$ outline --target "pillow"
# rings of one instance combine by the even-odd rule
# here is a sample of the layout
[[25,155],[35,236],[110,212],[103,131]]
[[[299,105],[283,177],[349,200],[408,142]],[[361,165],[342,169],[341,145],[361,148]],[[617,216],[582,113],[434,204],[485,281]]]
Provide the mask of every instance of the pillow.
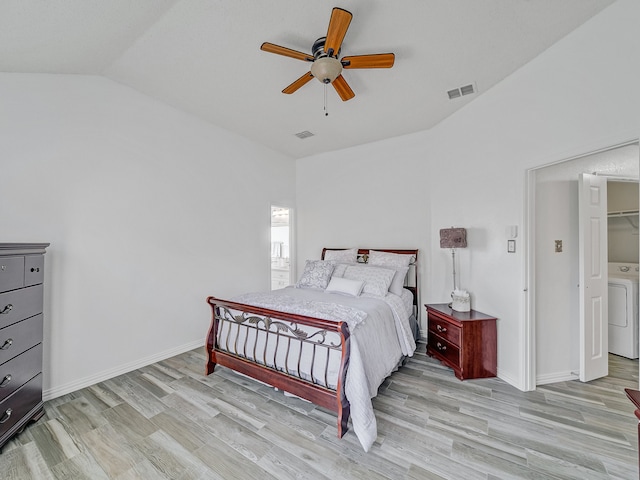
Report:
[[305,264],[304,270],[299,280],[296,284],[296,288],[308,288],[325,289],[328,284],[335,266],[333,263],[321,260],[307,260]]
[[358,297],[361,293],[364,286],[364,281],[360,280],[355,280],[337,277],[333,276],[330,281],[325,291],[327,292],[338,293]]
[[345,263],[338,263],[340,264],[336,264],[334,270],[332,274],[333,277],[343,277],[347,267],[351,265],[360,265],[357,263],[353,263],[349,264]]
[[357,259],[358,249],[353,247],[352,249],[338,250],[326,250],[324,256],[324,261],[333,261],[337,263],[356,263]]
[[389,288],[390,292],[395,294],[401,296],[404,288],[405,283],[405,279],[409,268],[408,266],[404,267],[396,267],[394,268],[396,272]]
[[354,280],[360,280],[364,281],[364,285],[363,292],[379,296],[386,296],[396,271],[392,269],[370,266],[347,266],[343,278]]
[[368,265],[375,265],[391,267],[408,267],[414,259],[414,255],[400,254],[371,250],[370,249],[368,260]]

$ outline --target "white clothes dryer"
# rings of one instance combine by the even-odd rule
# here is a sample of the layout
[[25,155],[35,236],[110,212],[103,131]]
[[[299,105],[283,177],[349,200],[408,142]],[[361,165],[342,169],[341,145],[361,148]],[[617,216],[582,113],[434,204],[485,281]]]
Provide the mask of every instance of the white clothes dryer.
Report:
[[639,322],[638,289],[640,269],[639,264],[611,262],[608,269],[609,276],[608,281],[608,306],[609,352],[618,355],[633,359],[639,358]]

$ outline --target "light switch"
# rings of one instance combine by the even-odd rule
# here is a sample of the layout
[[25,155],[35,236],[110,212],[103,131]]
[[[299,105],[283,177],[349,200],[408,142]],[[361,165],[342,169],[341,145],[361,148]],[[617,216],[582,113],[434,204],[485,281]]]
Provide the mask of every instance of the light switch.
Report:
[[562,244],[562,240],[555,240],[555,252],[557,253],[561,253],[563,250]]
[[515,240],[508,240],[508,250],[507,248],[508,253],[515,253],[516,249],[516,247]]

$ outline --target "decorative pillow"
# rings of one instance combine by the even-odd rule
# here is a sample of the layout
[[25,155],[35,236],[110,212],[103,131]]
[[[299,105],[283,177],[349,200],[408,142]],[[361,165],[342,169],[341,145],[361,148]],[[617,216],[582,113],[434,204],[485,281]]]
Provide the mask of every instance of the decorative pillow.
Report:
[[299,280],[296,284],[296,288],[308,288],[325,289],[330,281],[331,275],[334,269],[334,265],[333,263],[321,260],[307,260],[305,264],[304,270]]
[[396,271],[392,269],[369,266],[361,266],[347,266],[343,278],[355,280],[360,280],[364,281],[364,285],[363,292],[379,296],[386,296]]
[[400,254],[371,250],[370,249],[368,260],[368,265],[375,265],[391,267],[406,267],[410,265],[414,259],[414,255]]
[[361,293],[364,286],[364,281],[360,280],[355,280],[337,277],[333,276],[330,281],[325,291],[327,292],[338,293],[358,297]]
[[326,250],[324,256],[324,261],[333,261],[336,263],[356,263],[357,259],[358,249],[353,247],[352,249],[338,250]]

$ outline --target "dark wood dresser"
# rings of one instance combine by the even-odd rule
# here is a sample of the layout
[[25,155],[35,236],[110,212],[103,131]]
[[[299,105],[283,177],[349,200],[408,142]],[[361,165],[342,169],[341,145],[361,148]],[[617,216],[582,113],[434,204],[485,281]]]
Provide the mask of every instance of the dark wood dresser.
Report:
[[29,422],[38,420],[44,413],[42,395],[43,288],[44,274],[44,254],[48,243],[38,244],[0,243],[0,448]]
[[453,310],[446,304],[427,304],[428,328],[427,354],[438,359],[444,364],[452,368],[456,376],[462,380],[468,379],[494,377],[497,371],[497,341],[496,318],[473,310],[466,312],[458,312]]

